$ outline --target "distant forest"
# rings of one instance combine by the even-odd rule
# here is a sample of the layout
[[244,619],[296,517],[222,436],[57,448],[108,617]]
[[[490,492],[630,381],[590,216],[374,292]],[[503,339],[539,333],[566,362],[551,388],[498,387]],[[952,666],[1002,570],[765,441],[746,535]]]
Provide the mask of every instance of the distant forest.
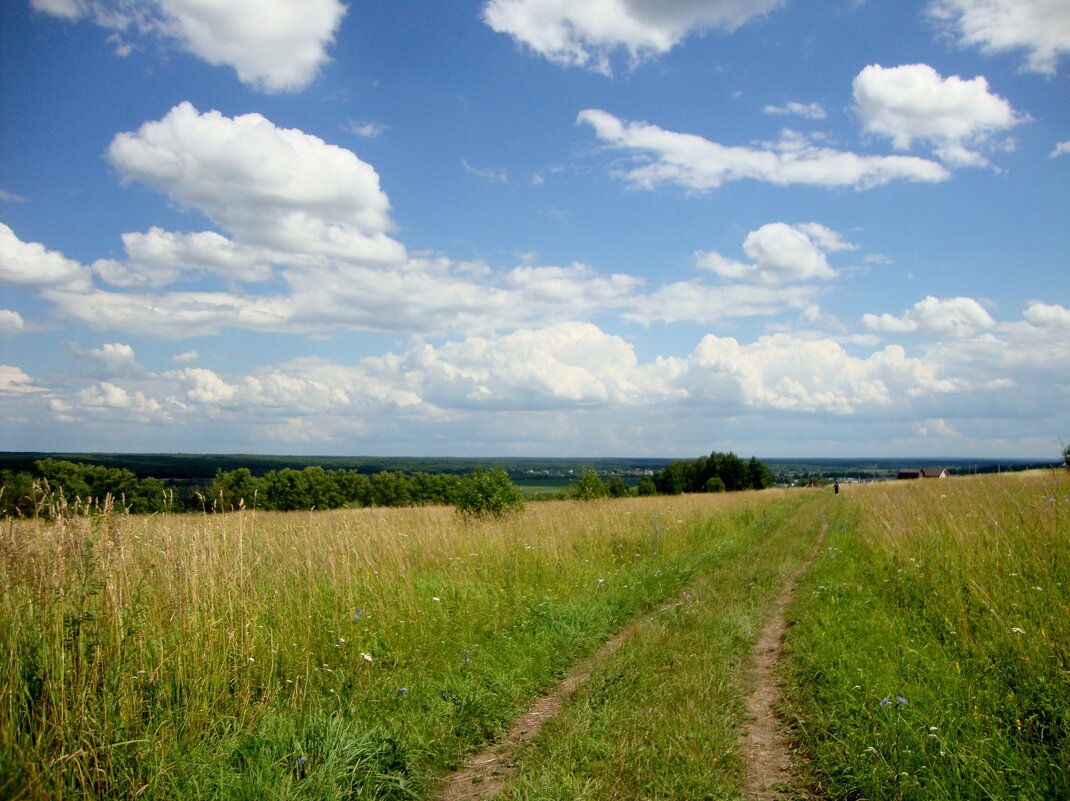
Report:
[[51,504],[61,497],[66,504],[101,502],[107,495],[132,513],[233,510],[242,507],[275,510],[376,506],[406,506],[454,503],[461,479],[477,471],[499,468],[531,498],[564,497],[587,499],[641,495],[731,491],[849,479],[862,480],[890,478],[903,466],[944,466],[952,473],[993,472],[1044,466],[1042,462],[1004,462],[980,463],[961,460],[864,460],[830,459],[761,461],[716,452],[696,459],[608,458],[578,459],[542,458],[485,459],[413,457],[305,457],[245,455],[0,453],[0,515],[45,515],[43,489],[47,485]]

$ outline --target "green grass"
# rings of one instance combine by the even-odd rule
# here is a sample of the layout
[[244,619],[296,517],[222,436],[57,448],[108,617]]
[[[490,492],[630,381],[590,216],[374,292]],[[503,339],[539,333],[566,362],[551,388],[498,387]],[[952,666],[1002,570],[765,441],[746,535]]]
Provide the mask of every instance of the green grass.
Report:
[[1070,797],[1070,487],[1064,474],[1044,473],[852,488],[841,496],[824,555],[808,574],[787,643],[792,691],[784,712],[796,720],[796,740],[812,756],[812,781],[825,797],[849,799],[1053,799]]

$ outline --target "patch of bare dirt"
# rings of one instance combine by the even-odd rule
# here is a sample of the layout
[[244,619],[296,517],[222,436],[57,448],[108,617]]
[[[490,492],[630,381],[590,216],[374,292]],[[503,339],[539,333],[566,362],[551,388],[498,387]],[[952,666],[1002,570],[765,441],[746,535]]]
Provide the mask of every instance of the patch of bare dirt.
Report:
[[793,797],[801,789],[795,786],[788,741],[774,711],[782,693],[775,670],[780,657],[787,627],[786,610],[794,596],[797,582],[809,568],[817,554],[824,537],[824,527],[822,533],[810,554],[789,576],[775,602],[774,613],[763,629],[752,651],[751,675],[755,688],[746,701],[747,725],[741,735],[741,748],[748,767],[744,797],[761,801],[774,801]]

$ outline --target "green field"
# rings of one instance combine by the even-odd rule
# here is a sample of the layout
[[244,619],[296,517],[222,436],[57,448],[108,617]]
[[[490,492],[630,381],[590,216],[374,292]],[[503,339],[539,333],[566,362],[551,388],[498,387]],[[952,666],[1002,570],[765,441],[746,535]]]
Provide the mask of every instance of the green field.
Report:
[[448,773],[503,733],[512,719],[614,634],[633,624],[636,632],[583,686],[543,733],[516,755],[516,774],[501,797],[523,799],[739,798],[747,768],[738,744],[752,646],[786,578],[819,543],[821,551],[799,588],[781,669],[786,695],[779,707],[800,755],[793,794],[845,798],[1068,798],[1070,704],[1070,490],[1065,473],[1038,473],[853,487],[846,491],[794,490],[537,504],[504,521],[472,521],[446,508],[338,510],[333,512],[131,516],[110,512],[45,521],[6,520],[0,532],[0,798],[434,799]]

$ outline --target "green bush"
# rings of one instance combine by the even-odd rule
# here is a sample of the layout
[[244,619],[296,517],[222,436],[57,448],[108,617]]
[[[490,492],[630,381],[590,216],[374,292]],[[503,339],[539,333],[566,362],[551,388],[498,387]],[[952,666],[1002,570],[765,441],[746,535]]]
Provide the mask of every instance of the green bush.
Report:
[[467,516],[478,517],[502,517],[509,514],[519,512],[524,508],[525,500],[522,491],[513,485],[504,469],[498,468],[487,471],[478,471],[461,479],[456,489],[454,505],[458,512]]

